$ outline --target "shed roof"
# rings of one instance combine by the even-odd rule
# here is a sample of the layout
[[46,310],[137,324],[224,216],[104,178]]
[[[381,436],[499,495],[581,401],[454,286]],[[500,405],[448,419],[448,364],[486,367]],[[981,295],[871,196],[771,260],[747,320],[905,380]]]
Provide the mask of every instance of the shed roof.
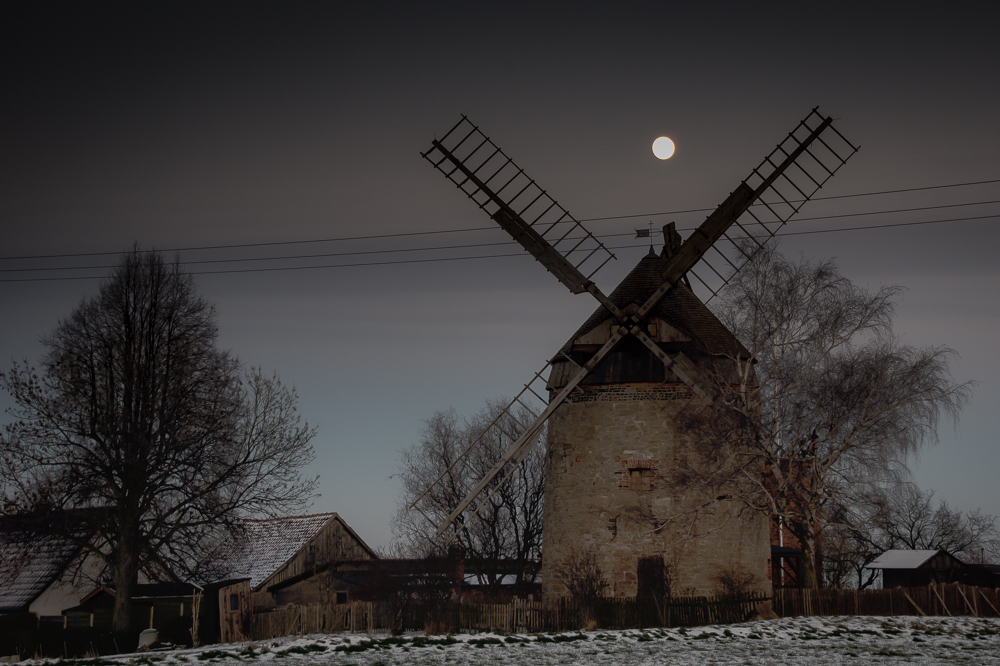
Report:
[[953,558],[947,551],[939,550],[888,550],[864,567],[871,569],[915,569],[919,568],[941,552]]
[[228,577],[243,576],[249,577],[251,588],[255,588],[267,579],[293,558],[331,521],[336,520],[371,554],[376,555],[335,512],[308,515],[246,521],[242,535],[228,544],[220,557],[225,563]]
[[[678,282],[659,302],[649,314],[667,322],[699,343],[708,353],[716,355],[749,357],[749,352],[703,303],[683,283]],[[664,283],[660,272],[661,258],[651,250],[607,297],[619,308],[626,308],[631,302],[640,306]],[[598,307],[573,336],[575,340],[614,316],[603,305]]]

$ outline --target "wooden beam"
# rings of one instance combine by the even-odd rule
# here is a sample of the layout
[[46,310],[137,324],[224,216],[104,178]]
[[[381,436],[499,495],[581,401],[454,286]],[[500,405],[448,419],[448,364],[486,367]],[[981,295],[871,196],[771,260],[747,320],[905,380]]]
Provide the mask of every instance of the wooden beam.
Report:
[[903,593],[905,597],[913,606],[918,612],[922,616],[926,616],[926,614],[906,592],[904,589]]
[[662,271],[664,282],[635,314],[636,321],[642,321],[684,274],[688,272],[704,255],[708,250],[750,205],[754,199],[755,193],[746,183],[742,184],[691,234],[678,251],[669,258]]
[[647,335],[640,325],[636,325],[631,328],[630,333],[640,340],[664,364],[665,368],[674,373],[700,397],[708,404],[714,404],[721,398],[721,393],[715,383],[708,378],[704,372],[682,352],[669,353],[665,351]]
[[548,270],[574,294],[584,293],[590,281],[577,268],[557,251],[523,219],[495,192],[460,160],[456,157],[438,141],[434,140],[431,144],[438,150],[499,208],[491,217]]
[[938,591],[936,585],[932,583],[929,587],[934,593],[940,601],[942,606],[946,612],[949,616],[953,616],[953,615],[948,608],[942,595]]
[[969,601],[967,597],[961,588],[961,584],[958,584],[957,588],[959,593],[962,597],[965,602],[967,608],[972,612],[973,616],[978,617],[978,613],[976,609]]
[[1000,613],[997,609],[985,594],[981,588],[977,588],[983,598],[998,617],[1000,617]]
[[600,350],[584,365],[550,402],[546,408],[522,434],[520,438],[508,448],[493,467],[462,500],[437,530],[435,536],[440,537],[448,527],[507,465],[512,462],[518,463],[529,450],[534,438],[538,436],[542,426],[553,412],[560,406],[577,386],[616,345],[624,336],[627,330],[620,326]]

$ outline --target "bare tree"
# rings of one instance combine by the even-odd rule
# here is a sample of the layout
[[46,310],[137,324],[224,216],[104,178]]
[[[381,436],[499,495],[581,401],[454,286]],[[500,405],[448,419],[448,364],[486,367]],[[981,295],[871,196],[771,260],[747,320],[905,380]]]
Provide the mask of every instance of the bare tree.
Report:
[[867,588],[877,580],[879,571],[864,567],[886,551],[896,549],[923,550],[945,550],[967,562],[979,562],[983,557],[1000,558],[1000,535],[995,516],[984,514],[978,509],[966,512],[951,509],[945,501],[934,502],[934,491],[922,491],[911,483],[872,488],[854,500],[850,506],[839,509],[824,536],[824,567],[830,585]]
[[592,605],[599,599],[605,596],[610,586],[600,566],[594,550],[572,550],[567,557],[556,565],[555,569],[561,581],[565,584],[567,592],[570,598],[577,602]]
[[[96,297],[86,299],[42,341],[48,347],[39,372],[26,363],[0,374],[0,382],[15,402],[3,442],[4,494],[43,518],[37,522],[102,559],[115,587],[114,629],[128,629],[132,593],[140,571],[160,570],[196,577],[201,564],[226,532],[248,516],[272,515],[306,506],[318,481],[303,477],[300,470],[315,457],[310,442],[315,430],[299,423],[295,392],[255,369],[244,372],[236,359],[215,347],[217,333],[214,308],[196,294],[192,278],[165,264],[159,254],[134,250],[126,254]],[[52,518],[72,514],[71,527]]]
[[712,577],[715,584],[715,593],[720,596],[737,596],[750,594],[760,587],[758,577],[744,565],[736,562],[731,562],[720,567]]
[[934,439],[941,414],[956,419],[970,392],[969,384],[955,384],[948,369],[954,352],[946,347],[917,348],[901,343],[892,333],[893,302],[901,290],[897,287],[883,287],[873,293],[855,285],[840,275],[834,262],[789,262],[772,246],[766,246],[730,283],[715,310],[751,354],[747,357],[734,355],[738,377],[719,377],[725,396],[721,415],[697,423],[705,443],[699,465],[728,476],[733,469],[742,480],[736,499],[778,519],[802,547],[801,585],[817,588],[816,542],[829,517],[826,510],[862,484],[899,479],[907,473],[907,456]]
[[[430,518],[439,520],[453,510],[475,482],[497,462],[510,444],[506,437],[518,437],[522,429],[519,423],[529,423],[534,419],[522,414],[506,414],[500,429],[492,429],[475,445],[467,462],[456,462],[461,454],[503,410],[505,403],[493,401],[471,419],[463,420],[452,410],[436,413],[426,421],[419,443],[402,452],[399,474],[403,487],[392,529],[398,548],[413,557],[444,554],[446,544],[434,538],[434,528]],[[533,581],[541,557],[542,517],[544,486],[544,449],[537,445],[474,518],[467,523],[455,539],[481,582],[490,593],[495,593],[511,564],[516,574],[515,589],[519,591]],[[436,489],[431,495],[423,492],[444,473],[445,490]],[[507,436],[496,436],[502,430]]]

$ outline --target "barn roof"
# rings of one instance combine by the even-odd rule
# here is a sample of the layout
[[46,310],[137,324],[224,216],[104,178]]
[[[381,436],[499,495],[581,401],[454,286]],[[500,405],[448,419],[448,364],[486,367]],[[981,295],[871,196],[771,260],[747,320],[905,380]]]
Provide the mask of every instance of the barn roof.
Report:
[[[703,303],[680,281],[659,302],[650,314],[663,320],[700,343],[708,353],[716,355],[749,357],[749,352]],[[610,301],[620,308],[626,308],[631,302],[641,306],[664,283],[660,273],[661,258],[651,250],[609,295]],[[575,340],[614,316],[602,305],[592,314],[573,336]]]
[[43,535],[31,530],[15,529],[0,529],[0,612],[13,612],[25,610],[52,583],[63,573],[80,550],[78,546],[66,537]]
[[889,550],[864,567],[871,569],[918,569],[940,553],[953,557],[945,550]]
[[229,576],[246,576],[250,578],[250,585],[253,590],[298,554],[330,521],[337,520],[374,557],[374,553],[335,512],[308,515],[246,521],[241,535],[229,543],[221,557],[226,564]]

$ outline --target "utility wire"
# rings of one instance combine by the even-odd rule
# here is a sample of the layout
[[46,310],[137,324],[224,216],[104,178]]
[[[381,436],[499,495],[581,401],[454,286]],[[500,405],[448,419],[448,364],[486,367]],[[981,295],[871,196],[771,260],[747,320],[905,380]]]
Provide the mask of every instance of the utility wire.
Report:
[[[993,179],[989,180],[977,181],[960,183],[878,191],[818,197],[813,197],[807,201],[814,201],[831,200],[900,193],[923,191],[938,189],[998,183],[1000,179]],[[641,214],[588,218],[577,220],[581,222],[611,220],[656,216],[673,215],[700,212],[711,212],[715,208],[700,208],[684,210]],[[803,203],[804,199],[789,200],[789,203]]]
[[[182,260],[180,264],[184,266],[210,264],[243,263],[249,262],[312,259],[367,255],[375,255],[408,252],[435,251],[516,245],[516,241],[501,241],[497,242],[385,249],[328,253],[321,253],[256,257],[243,257],[223,259]],[[791,222],[803,222],[897,213],[933,210],[1000,203],[1000,200],[972,202],[874,211],[868,211],[802,218],[794,218]],[[112,265],[97,265],[93,266],[9,268],[0,268],[0,273],[47,272],[69,270],[106,270],[116,267]],[[598,234],[598,239],[631,236],[633,232]],[[788,233],[781,235],[799,235],[813,233],[821,233],[829,230]],[[681,227],[682,231],[692,230],[696,227]],[[910,223],[903,223],[889,226],[905,226]],[[869,226],[850,228],[859,230]],[[984,218],[960,218],[966,220]]]
[[[181,247],[161,249],[160,252],[176,252],[292,245],[300,244],[393,238],[492,230],[496,227],[489,226],[442,230],[413,232],[299,240]],[[811,201],[850,198],[951,188],[987,184],[1000,183],[1000,179],[987,180],[868,192],[812,198]],[[584,222],[626,219],[656,216],[676,215],[699,212],[712,212],[714,208],[693,209],[615,216],[584,218],[577,221]],[[107,251],[105,252],[71,253],[42,255],[25,255],[0,257],[0,260],[42,259],[55,258],[69,258],[91,256],[105,256],[120,255],[121,251]]]
[[[248,268],[216,270],[190,271],[188,275],[201,275],[268,272],[392,265],[422,263],[432,263],[452,261],[531,256],[523,252],[501,254],[413,259],[343,264],[332,264],[301,266]],[[867,230],[886,228],[901,227],[985,219],[1000,219],[1000,214],[913,222],[892,223],[844,228],[777,233],[776,236],[787,236]],[[16,278],[0,279],[0,283],[105,279],[103,275],[95,276],[77,276],[34,278]],[[645,243],[611,246],[607,249],[649,248],[649,244]],[[514,244],[511,242],[491,244],[493,245]],[[89,268],[114,268],[110,267],[86,267]],[[613,234],[618,236],[631,234]],[[762,235],[754,237],[767,238]]]

